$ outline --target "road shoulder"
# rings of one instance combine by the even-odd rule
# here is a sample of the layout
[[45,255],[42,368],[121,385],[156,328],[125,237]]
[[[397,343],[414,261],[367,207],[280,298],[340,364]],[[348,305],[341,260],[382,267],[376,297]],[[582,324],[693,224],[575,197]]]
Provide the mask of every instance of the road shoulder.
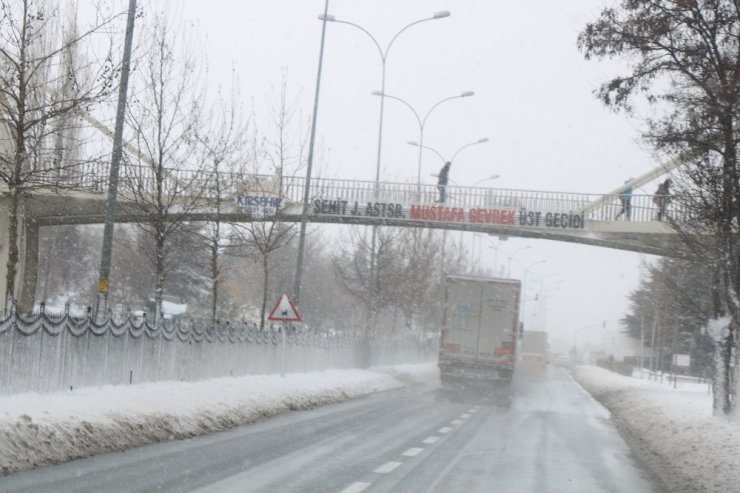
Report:
[[0,400],[0,476],[41,466],[157,442],[194,437],[255,422],[284,412],[330,404],[428,381],[437,375],[436,365],[430,363],[363,370],[357,369],[338,369],[308,373],[280,375],[257,375],[190,382],[162,382],[142,384],[83,388],[70,392],[43,394],[22,394],[3,396]]
[[728,420],[711,416],[711,406],[705,390],[685,386],[675,389],[653,382],[619,375],[600,368],[583,366],[574,368],[573,378],[610,411],[614,422],[639,459],[659,479],[666,491],[681,493],[723,492],[735,491],[740,481],[737,465],[740,458],[740,427]]

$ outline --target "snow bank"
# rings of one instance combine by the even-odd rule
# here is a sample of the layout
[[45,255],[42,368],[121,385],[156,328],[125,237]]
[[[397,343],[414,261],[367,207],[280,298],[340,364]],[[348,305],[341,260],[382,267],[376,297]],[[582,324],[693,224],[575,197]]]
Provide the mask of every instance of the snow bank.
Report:
[[90,387],[63,393],[39,394],[32,393],[0,396],[0,475],[44,464],[62,462],[107,451],[118,450],[153,442],[191,437],[248,423],[289,410],[305,409],[434,379],[438,373],[434,363],[375,368],[370,370],[351,369],[331,370],[299,374],[250,376],[214,379],[196,382],[162,382],[121,386]]
[[672,492],[721,492],[738,491],[740,480],[740,426],[722,417],[712,417],[711,395],[706,384],[678,383],[678,389],[673,389],[671,385],[622,376],[597,367],[577,367],[574,371],[574,377],[612,412],[614,418],[643,459],[647,461]]

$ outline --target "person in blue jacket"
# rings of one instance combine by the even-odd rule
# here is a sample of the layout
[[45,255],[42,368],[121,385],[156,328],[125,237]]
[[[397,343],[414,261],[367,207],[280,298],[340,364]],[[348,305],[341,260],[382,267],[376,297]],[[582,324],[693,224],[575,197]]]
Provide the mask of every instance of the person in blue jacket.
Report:
[[[619,199],[621,203],[622,207],[618,214],[616,215],[615,219],[618,219],[624,213],[626,220],[630,220],[631,216],[631,200],[633,191],[633,187],[630,185],[622,191],[619,195]],[[632,180],[631,178],[627,180],[626,179],[625,184],[629,184]]]

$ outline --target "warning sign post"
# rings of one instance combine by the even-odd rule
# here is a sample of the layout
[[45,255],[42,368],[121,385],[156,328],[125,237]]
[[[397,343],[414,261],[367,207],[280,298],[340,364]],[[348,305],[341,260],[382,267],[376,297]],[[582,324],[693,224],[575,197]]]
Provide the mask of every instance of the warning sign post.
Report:
[[[300,316],[295,306],[286,293],[283,293],[271,311],[267,319],[271,321],[290,322],[300,322],[301,320]],[[281,354],[280,358],[281,376],[284,376],[286,340],[286,329],[284,326],[281,331]]]
[[279,321],[300,322],[301,319],[296,308],[290,299],[287,294],[283,293],[280,298],[271,311],[268,317],[268,320],[273,321]]

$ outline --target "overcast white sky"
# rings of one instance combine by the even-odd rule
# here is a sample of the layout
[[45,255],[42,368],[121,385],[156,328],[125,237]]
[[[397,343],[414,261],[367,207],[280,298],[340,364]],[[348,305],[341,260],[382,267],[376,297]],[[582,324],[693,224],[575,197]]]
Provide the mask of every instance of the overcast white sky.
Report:
[[[535,0],[528,2],[493,2],[486,0],[377,0],[369,2],[330,0],[330,14],[365,27],[384,47],[403,26],[441,10],[450,10],[451,17],[415,25],[398,38],[388,55],[386,93],[405,99],[422,114],[438,100],[471,89],[476,96],[443,103],[428,119],[423,142],[447,156],[463,145],[486,136],[490,142],[468,148],[455,159],[450,176],[457,184],[468,185],[496,173],[502,176],[490,186],[516,189],[606,193],[623,183],[626,178],[647,172],[658,164],[639,142],[640,122],[606,110],[593,96],[594,88],[620,67],[614,63],[586,62],[576,48],[577,33],[598,14],[601,2],[592,0]],[[323,12],[324,0],[189,0],[179,2],[183,19],[196,21],[205,40],[212,84],[228,80],[232,65],[240,75],[242,97],[253,102],[257,123],[267,126],[266,93],[279,86],[283,69],[287,69],[289,91],[308,121],[312,108],[321,30],[317,15]],[[607,322],[607,331],[616,331],[627,306],[626,296],[637,286],[639,258],[638,254],[541,240],[508,239],[505,243],[486,238],[477,240],[482,262],[493,268],[495,244],[509,254],[528,246],[514,256],[521,264],[532,265],[530,279],[548,279],[546,327],[553,335],[571,343],[574,328]],[[369,38],[358,29],[342,24],[328,23],[317,132],[323,152],[318,168],[319,176],[373,180],[376,162],[379,99],[369,93],[380,88],[381,71],[380,56]],[[418,125],[407,107],[386,99],[381,180],[416,181],[418,150],[406,143],[419,137]],[[421,178],[431,184],[442,162],[433,154],[425,153]],[[512,262],[512,274],[521,278],[525,271],[517,261]],[[532,280],[528,297],[542,289]],[[533,322],[529,302],[524,322]],[[474,235],[467,233],[469,247]]]

